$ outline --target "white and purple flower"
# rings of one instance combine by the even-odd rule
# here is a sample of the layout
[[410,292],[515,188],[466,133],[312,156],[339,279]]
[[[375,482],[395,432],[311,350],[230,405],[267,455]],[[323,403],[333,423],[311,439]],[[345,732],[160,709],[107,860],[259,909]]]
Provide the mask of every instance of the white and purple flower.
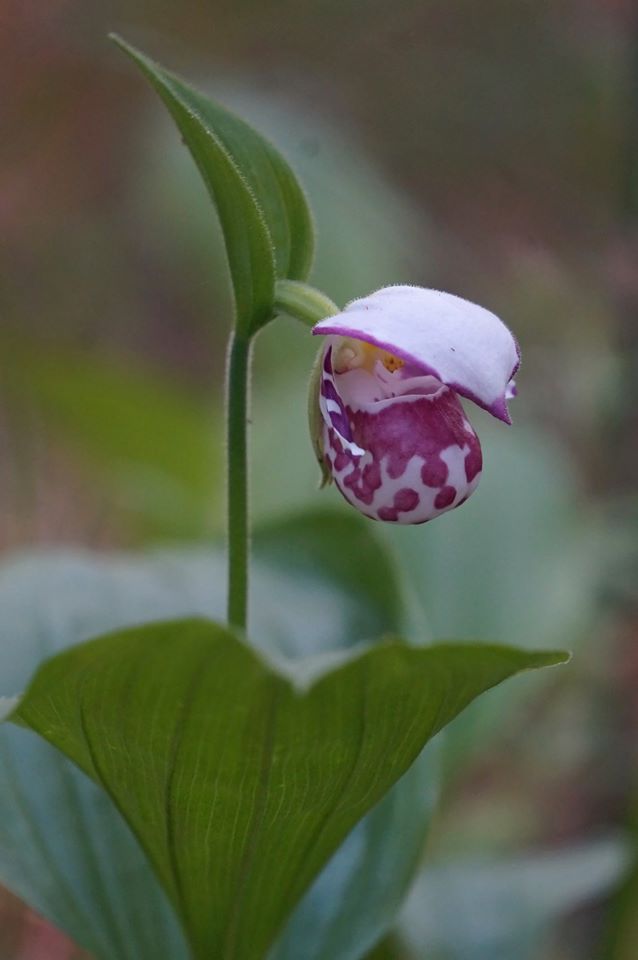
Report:
[[487,310],[452,294],[410,286],[391,286],[351,303],[340,313],[316,324],[312,332],[326,337],[318,370],[313,405],[320,407],[313,438],[326,477],[333,480],[347,501],[370,518],[409,524],[423,523],[465,502],[478,485],[482,467],[481,446],[458,397],[467,397],[499,419],[511,423],[506,402],[516,393],[513,378],[521,359],[515,338],[499,318]]

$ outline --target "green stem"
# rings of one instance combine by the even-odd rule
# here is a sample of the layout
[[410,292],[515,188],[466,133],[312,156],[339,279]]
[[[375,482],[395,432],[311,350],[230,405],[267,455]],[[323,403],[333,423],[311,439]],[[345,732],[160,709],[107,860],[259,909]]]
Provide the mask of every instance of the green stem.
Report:
[[248,493],[247,423],[251,349],[251,339],[239,336],[235,333],[231,337],[229,348],[227,374],[227,461],[228,479],[227,498],[228,512],[227,531],[228,553],[228,624],[243,630],[246,626],[247,610],[249,554]]
[[[250,378],[251,338],[234,332],[230,340],[227,371],[227,487],[228,598],[228,624],[242,630],[246,628],[248,597],[249,550],[247,431]],[[297,281],[281,280],[276,283],[275,313],[285,313],[311,326],[326,317],[339,313],[339,308],[319,290]]]
[[275,312],[288,314],[303,323],[312,326],[321,320],[339,313],[339,309],[334,302],[318,290],[300,281],[280,280],[276,283],[275,294]]

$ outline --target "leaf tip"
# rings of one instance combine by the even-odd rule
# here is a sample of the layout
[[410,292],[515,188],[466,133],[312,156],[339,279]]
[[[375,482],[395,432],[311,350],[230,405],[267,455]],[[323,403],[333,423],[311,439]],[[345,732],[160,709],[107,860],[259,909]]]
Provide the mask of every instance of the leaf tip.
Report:
[[538,651],[535,657],[535,666],[542,667],[548,667],[559,666],[568,663],[572,658],[572,652],[563,650],[555,650],[553,651]]
[[119,49],[136,62],[141,63],[146,62],[148,58],[132,45],[127,42],[123,37],[116,32],[110,31],[107,35],[107,39],[116,45]]
[[124,49],[127,49],[128,45],[124,39],[115,31],[109,31],[107,34],[107,39],[112,42],[117,46]]

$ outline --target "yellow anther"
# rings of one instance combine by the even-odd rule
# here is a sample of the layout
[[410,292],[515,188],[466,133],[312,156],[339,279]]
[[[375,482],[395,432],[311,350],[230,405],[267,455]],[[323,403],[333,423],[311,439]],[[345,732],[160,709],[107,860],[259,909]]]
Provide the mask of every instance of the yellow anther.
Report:
[[392,373],[404,366],[404,361],[401,359],[387,352],[383,352],[381,360],[385,368]]
[[362,368],[372,373],[376,364],[379,360],[389,372],[394,372],[404,366],[404,361],[386,351],[366,342],[352,338],[343,338],[334,354],[333,367],[336,373],[343,373],[356,368]]

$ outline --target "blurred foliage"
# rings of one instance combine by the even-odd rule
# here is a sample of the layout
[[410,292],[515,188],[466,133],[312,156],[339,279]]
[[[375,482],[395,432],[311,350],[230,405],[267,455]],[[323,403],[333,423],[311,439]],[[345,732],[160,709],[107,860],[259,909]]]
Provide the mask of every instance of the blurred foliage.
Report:
[[574,849],[559,849],[550,853],[534,854],[510,860],[456,861],[441,865],[431,864],[417,880],[402,914],[400,929],[409,952],[413,952],[415,960],[425,956],[431,960],[532,960],[542,954],[558,918],[606,892],[616,881],[626,862],[624,847],[618,838],[595,841]]
[[141,366],[116,357],[79,351],[70,344],[51,346],[18,339],[14,334],[0,334],[6,372],[3,384],[9,408],[28,422],[29,415],[58,433],[61,441],[71,444],[79,457],[91,464],[92,481],[128,511],[130,519],[152,534],[202,537],[219,526],[219,517],[214,510],[215,498],[220,504],[223,452],[220,415],[201,394]]

